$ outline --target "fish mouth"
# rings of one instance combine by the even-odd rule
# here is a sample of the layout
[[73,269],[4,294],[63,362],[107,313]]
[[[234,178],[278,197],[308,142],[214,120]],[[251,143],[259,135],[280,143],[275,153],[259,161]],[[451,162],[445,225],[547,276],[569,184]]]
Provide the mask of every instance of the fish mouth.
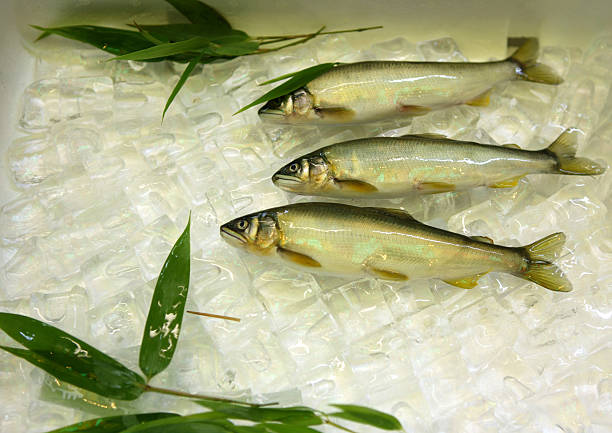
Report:
[[301,180],[293,176],[285,175],[276,173],[272,177],[272,182],[277,186],[281,188],[294,189],[302,184]]
[[244,245],[248,243],[246,238],[242,235],[240,233],[236,232],[228,227],[224,226],[221,226],[220,231],[221,236],[227,241],[231,243],[236,243],[240,245]]

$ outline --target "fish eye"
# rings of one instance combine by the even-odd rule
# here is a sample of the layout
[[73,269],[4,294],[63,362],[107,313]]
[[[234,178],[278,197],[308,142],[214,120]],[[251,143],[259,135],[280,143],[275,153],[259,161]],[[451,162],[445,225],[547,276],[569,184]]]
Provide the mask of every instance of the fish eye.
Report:
[[249,224],[247,220],[240,220],[236,225],[238,229],[243,230],[247,228]]
[[299,165],[296,163],[292,163],[289,167],[289,171],[292,172],[296,172],[298,171]]

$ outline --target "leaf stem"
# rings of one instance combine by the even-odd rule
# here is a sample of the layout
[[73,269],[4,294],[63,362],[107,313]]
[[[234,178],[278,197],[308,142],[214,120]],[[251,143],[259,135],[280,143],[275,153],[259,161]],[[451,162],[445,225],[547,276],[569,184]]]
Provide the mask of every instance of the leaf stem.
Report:
[[235,321],[240,323],[241,319],[236,317],[220,315],[209,313],[187,310],[187,313],[206,317],[217,318],[221,319]]
[[278,403],[269,403],[263,404],[251,403],[235,400],[220,397],[188,393],[180,391],[156,387],[148,384],[144,387],[145,391],[175,396],[181,397],[185,397],[195,399],[203,399],[223,402],[228,403],[247,405],[253,407],[258,407],[272,405]]
[[281,49],[300,44],[304,43],[312,39],[321,34],[321,33],[325,27],[326,26],[323,26],[316,32],[306,36],[301,39],[298,40],[281,46],[269,49],[259,49],[253,53],[266,53],[281,50]]
[[[379,29],[384,27],[380,25],[378,26],[364,27],[360,28],[332,31],[322,32],[318,33],[321,35],[332,34],[337,34],[353,32],[358,32]],[[259,40],[276,39],[285,40],[303,38],[313,35],[313,33],[308,34],[289,35],[277,36],[260,36],[252,39]]]
[[350,433],[356,433],[356,432],[348,428],[334,422],[327,418],[323,421],[327,424],[332,426]]

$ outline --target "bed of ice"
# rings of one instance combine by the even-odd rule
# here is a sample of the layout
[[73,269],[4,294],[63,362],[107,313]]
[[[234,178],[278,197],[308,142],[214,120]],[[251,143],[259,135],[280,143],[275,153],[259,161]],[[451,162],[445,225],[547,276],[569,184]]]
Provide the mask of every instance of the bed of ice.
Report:
[[[461,290],[436,280],[403,283],[318,277],[248,257],[223,243],[218,234],[218,225],[241,214],[308,198],[291,196],[275,188],[269,178],[276,168],[293,157],[326,144],[363,136],[431,132],[493,144],[516,143],[531,150],[546,147],[565,127],[576,126],[583,132],[579,153],[612,164],[612,98],[608,97],[612,64],[612,35],[603,35],[588,48],[542,47],[540,60],[556,68],[566,81],[560,87],[514,82],[497,87],[488,108],[460,106],[402,122],[348,127],[296,127],[261,124],[255,109],[233,117],[232,113],[265,91],[257,82],[322,62],[373,59],[462,61],[466,59],[451,38],[415,43],[401,37],[355,52],[343,36],[324,37],[290,50],[208,66],[191,77],[161,125],[162,105],[185,65],[106,61],[108,54],[68,42],[65,49],[31,48],[36,61],[35,81],[24,91],[18,126],[22,137],[4,147],[8,170],[0,175],[20,192],[17,198],[0,206],[0,309],[32,316],[77,335],[136,369],[139,343],[156,274],[192,211],[192,278],[188,308],[241,317],[240,323],[186,316],[179,346],[170,368],[152,383],[185,391],[324,407],[331,402],[364,404],[396,414],[408,432],[612,432],[612,218],[612,170],[599,177],[531,175],[512,189],[486,189],[377,202],[384,206],[403,207],[420,220],[461,233],[490,236],[499,244],[522,245],[559,230],[567,233],[566,253],[559,262],[575,285],[572,293],[554,293],[510,275],[488,274],[474,290]],[[149,394],[134,402],[109,401],[57,383],[49,376],[5,353],[0,353],[1,432],[42,431],[101,414],[164,409],[186,413],[197,409],[188,402]]]

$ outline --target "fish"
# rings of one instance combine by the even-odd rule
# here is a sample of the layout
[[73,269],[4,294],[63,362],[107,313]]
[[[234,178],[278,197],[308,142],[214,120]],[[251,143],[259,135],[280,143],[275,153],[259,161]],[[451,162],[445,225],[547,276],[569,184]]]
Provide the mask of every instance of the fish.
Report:
[[353,276],[364,275],[385,280],[402,281],[423,278],[438,278],[454,286],[467,289],[475,287],[482,276],[490,272],[508,273],[533,282],[549,290],[563,292],[572,291],[572,284],[553,262],[558,257],[565,242],[564,233],[554,233],[526,246],[512,247],[496,245],[488,238],[483,236],[469,237],[423,224],[401,209],[355,206],[337,203],[302,202],[251,213],[228,222],[220,227],[220,236],[230,244],[247,252],[273,260],[279,260],[292,266],[317,273]]
[[435,110],[461,104],[477,106],[488,106],[491,88],[504,81],[521,80],[554,85],[561,84],[563,80],[552,68],[536,62],[539,46],[537,38],[527,38],[514,54],[505,60],[476,63],[464,62],[417,62],[395,61],[369,61],[341,64],[320,75],[296,90],[267,102],[258,112],[262,119],[280,123],[358,123],[423,115]]
[[440,193],[483,186],[495,188],[513,188],[521,178],[529,174],[542,173],[577,175],[598,175],[604,173],[606,168],[587,158],[576,157],[578,129],[568,128],[546,149],[535,151],[524,150],[513,144],[498,146],[449,139],[438,134],[409,135],[398,137],[380,137],[357,139],[329,145],[295,159],[278,170],[272,177],[272,181],[277,187],[296,194],[342,198],[387,198],[400,197],[412,193]]

